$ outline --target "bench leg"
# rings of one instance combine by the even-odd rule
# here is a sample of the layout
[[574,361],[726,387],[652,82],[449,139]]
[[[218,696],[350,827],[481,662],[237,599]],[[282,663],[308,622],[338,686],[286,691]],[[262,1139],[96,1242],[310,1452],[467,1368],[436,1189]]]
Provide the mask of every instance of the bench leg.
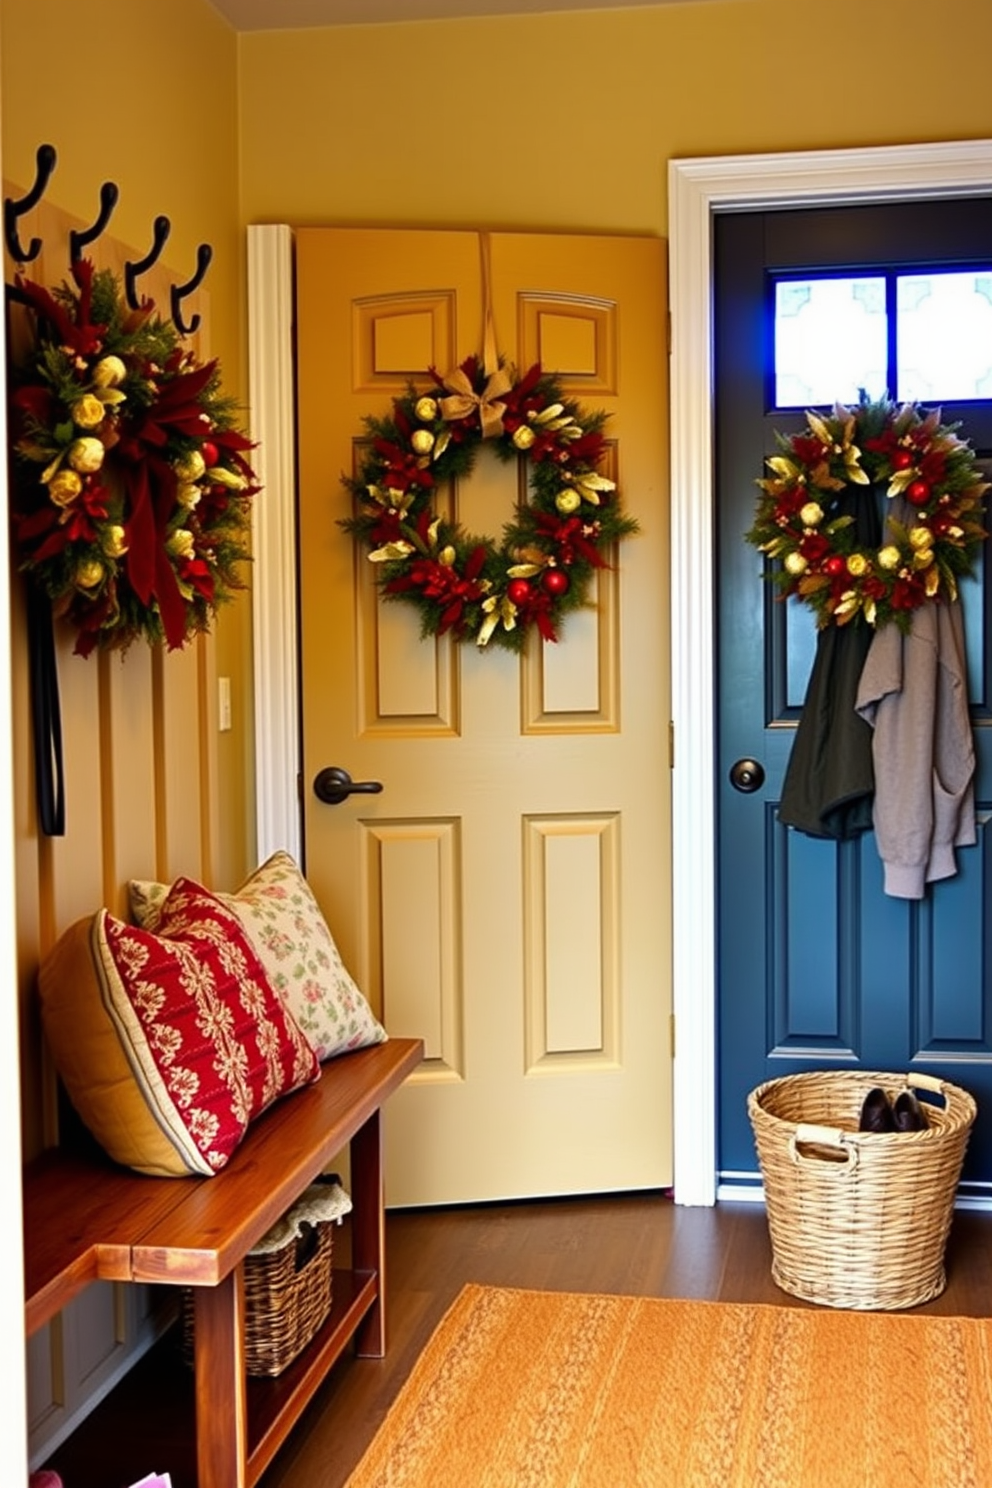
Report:
[[384,1191],[381,1110],[377,1109],[354,1135],[351,1143],[352,1226],[352,1267],[357,1272],[374,1272],[377,1276],[377,1300],[363,1318],[355,1333],[355,1346],[358,1357],[382,1358],[386,1353]]
[[244,1365],[244,1314],[242,1266],[238,1267],[217,1286],[194,1288],[196,1440],[199,1488],[246,1488],[246,1381]]

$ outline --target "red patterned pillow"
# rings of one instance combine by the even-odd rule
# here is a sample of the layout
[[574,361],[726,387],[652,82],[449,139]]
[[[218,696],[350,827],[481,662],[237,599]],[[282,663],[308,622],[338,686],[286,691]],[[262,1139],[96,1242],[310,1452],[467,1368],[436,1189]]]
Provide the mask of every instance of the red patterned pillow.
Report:
[[189,879],[175,881],[153,933],[117,919],[106,910],[69,928],[44,964],[39,977],[44,1025],[60,1075],[80,1116],[112,1157],[145,1173],[213,1174],[226,1164],[252,1120],[280,1096],[319,1077],[321,1067],[305,1036],[271,985],[239,920],[219,899]]

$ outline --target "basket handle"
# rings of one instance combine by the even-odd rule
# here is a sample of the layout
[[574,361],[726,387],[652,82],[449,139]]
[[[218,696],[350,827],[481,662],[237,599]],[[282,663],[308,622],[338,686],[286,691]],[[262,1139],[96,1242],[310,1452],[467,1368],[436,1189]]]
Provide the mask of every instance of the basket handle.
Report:
[[836,1164],[837,1168],[852,1169],[857,1166],[858,1156],[857,1146],[847,1140],[847,1134],[837,1128],[808,1124],[799,1124],[790,1136],[788,1145],[790,1157],[794,1163],[813,1162],[822,1163],[825,1159],[799,1152],[799,1146],[812,1144],[831,1147],[844,1154],[846,1161],[844,1165]]
[[943,1096],[946,1104],[946,1099],[944,1082],[940,1079],[922,1072],[907,1073],[904,1077],[907,1086],[923,1089]]

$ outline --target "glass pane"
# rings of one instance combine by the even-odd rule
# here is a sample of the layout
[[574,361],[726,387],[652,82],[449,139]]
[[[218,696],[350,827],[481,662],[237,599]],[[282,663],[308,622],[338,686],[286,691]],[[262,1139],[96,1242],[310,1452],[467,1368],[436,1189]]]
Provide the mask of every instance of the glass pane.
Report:
[[992,398],[992,267],[980,271],[897,276],[897,397],[901,400],[927,402]]
[[887,333],[885,282],[884,277],[780,280],[775,285],[775,405],[781,407],[803,407],[856,401],[862,387],[873,399],[886,395]]

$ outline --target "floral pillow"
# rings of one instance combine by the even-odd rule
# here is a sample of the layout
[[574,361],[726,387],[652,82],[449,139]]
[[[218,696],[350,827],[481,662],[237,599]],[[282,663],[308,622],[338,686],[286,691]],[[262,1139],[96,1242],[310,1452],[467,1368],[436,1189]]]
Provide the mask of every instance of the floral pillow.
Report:
[[320,1078],[321,1064],[286,1006],[269,984],[266,973],[236,914],[192,880],[178,879],[160,907],[154,931],[123,922],[103,909],[66,930],[40,968],[39,987],[43,1025],[57,1068],[80,1117],[112,1158],[141,1172],[165,1176],[212,1175],[224,1167],[253,1119],[281,1095]]
[[[385,1041],[387,1034],[344,965],[339,952],[310,887],[290,853],[277,851],[249,877],[236,894],[217,896],[233,910],[251,940],[272,986],[278,991],[321,1061],[348,1051]],[[131,914],[138,924],[154,927],[159,908],[169,892],[168,885],[134,880],[129,886]]]

